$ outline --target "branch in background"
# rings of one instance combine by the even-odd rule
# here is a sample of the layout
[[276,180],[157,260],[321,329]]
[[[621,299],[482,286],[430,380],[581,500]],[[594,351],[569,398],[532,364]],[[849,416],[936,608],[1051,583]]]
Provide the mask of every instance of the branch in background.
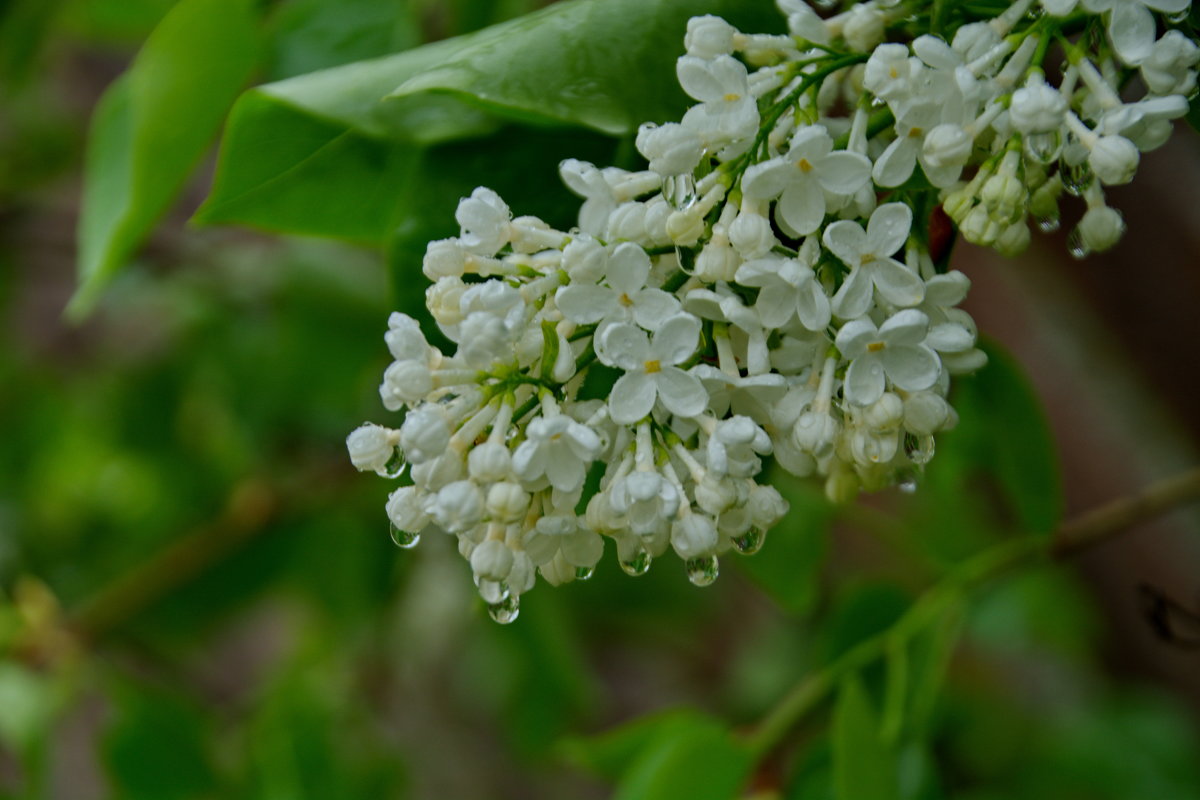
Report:
[[924,593],[902,617],[889,628],[861,642],[824,669],[801,680],[759,724],[745,736],[745,742],[755,757],[760,759],[772,751],[800,721],[824,701],[843,677],[865,667],[885,655],[889,642],[908,637],[921,630],[951,598],[980,586],[1015,567],[1044,558],[1063,559],[1077,554],[1167,511],[1200,498],[1200,467],[1152,485],[1140,494],[1112,501],[1063,524],[1052,537],[1027,536],[1007,541],[964,562]]

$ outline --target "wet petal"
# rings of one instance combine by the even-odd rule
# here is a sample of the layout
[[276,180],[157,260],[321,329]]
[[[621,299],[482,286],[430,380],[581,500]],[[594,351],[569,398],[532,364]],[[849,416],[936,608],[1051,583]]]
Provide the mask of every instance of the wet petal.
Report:
[[608,260],[607,282],[619,294],[632,295],[646,286],[646,281],[651,268],[649,257],[640,245],[630,242],[626,242],[617,247]]
[[660,361],[662,366],[677,365],[691,356],[697,346],[700,332],[700,321],[692,314],[680,313],[665,320],[655,333],[649,348],[650,357]]
[[904,246],[910,231],[912,220],[912,212],[908,205],[901,203],[888,203],[878,207],[868,220],[867,235],[868,250],[878,257],[890,256]]
[[917,305],[924,299],[925,285],[918,275],[900,263],[890,258],[881,258],[867,266],[871,269],[874,284],[882,297],[894,305],[904,307]]
[[808,330],[817,331],[823,330],[829,323],[831,319],[831,305],[828,297],[819,283],[814,278],[802,283],[797,289],[796,308],[800,321]]
[[[667,409],[678,416],[693,417],[703,412],[707,405],[708,396],[700,380],[696,377],[676,367],[665,367],[655,375],[660,400]],[[618,388],[614,385],[614,394]]]
[[627,323],[616,323],[606,327],[596,339],[596,349],[599,359],[604,363],[626,370],[641,370],[649,356],[650,346],[647,335],[636,327]]
[[566,318],[579,324],[592,324],[607,316],[616,304],[616,297],[611,289],[602,286],[574,284],[560,288],[555,295],[555,301],[559,309]]
[[1142,3],[1134,0],[1126,0],[1115,5],[1112,10],[1108,27],[1109,36],[1120,58],[1127,64],[1136,65],[1150,55],[1155,39],[1156,27],[1153,15]]
[[825,215],[825,196],[814,174],[809,173],[792,182],[784,191],[777,205],[777,220],[785,231],[795,238],[807,235],[817,230]]
[[777,283],[765,288],[759,294],[755,307],[763,324],[769,327],[776,328],[782,327],[791,317],[796,308],[796,295],[791,287]]
[[849,195],[856,192],[865,185],[870,178],[871,163],[867,157],[859,153],[847,151],[837,151],[826,156],[818,166],[819,179],[823,188],[838,195]]
[[870,276],[866,270],[860,268],[852,271],[832,299],[832,313],[843,319],[850,319],[862,316],[871,307],[873,283]]
[[647,416],[653,408],[657,392],[656,383],[652,377],[640,372],[629,372],[618,379],[612,387],[608,400],[609,410],[612,420],[618,424],[632,424]]
[[918,344],[924,340],[929,326],[928,317],[923,313],[915,309],[906,309],[895,314],[881,325],[879,331],[880,338],[888,344],[889,349],[893,347]]
[[856,267],[860,264],[861,257],[867,250],[867,234],[857,223],[847,220],[840,220],[830,224],[825,228],[822,239],[826,247],[851,268]]
[[662,321],[679,312],[681,308],[679,301],[674,295],[660,289],[644,289],[633,295],[633,316],[638,325],[648,330],[655,331]]
[[861,406],[871,405],[882,396],[885,386],[884,369],[879,358],[873,355],[865,355],[852,361],[846,373],[843,389],[844,398],[849,402]]
[[932,326],[924,343],[940,352],[961,352],[972,348],[975,343],[975,336],[963,326],[953,323],[944,323]]
[[838,331],[835,342],[836,346],[844,358],[851,360],[857,359],[866,354],[868,344],[880,339],[879,332],[875,325],[866,317],[849,321]]
[[792,163],[779,158],[775,158],[759,164],[755,164],[748,168],[743,177],[741,186],[745,196],[755,199],[772,199],[779,196],[796,174],[796,168]]
[[883,187],[896,187],[906,182],[911,176],[916,163],[917,154],[921,144],[920,139],[907,136],[900,136],[889,145],[874,163],[872,175],[876,183]]
[[932,350],[922,345],[903,345],[894,347],[890,346],[881,352],[880,359],[889,379],[899,388],[908,391],[919,391],[931,387],[937,380],[940,373],[940,360]]

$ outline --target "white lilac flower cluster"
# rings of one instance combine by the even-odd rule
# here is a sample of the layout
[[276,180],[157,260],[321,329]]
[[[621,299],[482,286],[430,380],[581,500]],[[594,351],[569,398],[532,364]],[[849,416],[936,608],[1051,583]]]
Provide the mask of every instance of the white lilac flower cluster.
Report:
[[[1175,29],[1157,39],[1152,9],[1174,13],[1185,5],[1173,0],[1059,0],[1019,0],[991,19],[952,18],[946,39],[929,34],[896,44],[913,25],[913,4],[866,2],[825,20],[801,0],[780,0],[791,35],[747,35],[712,15],[690,20],[676,75],[696,103],[679,122],[642,126],[635,142],[649,169],[632,172],[568,159],[559,169],[567,186],[584,198],[576,228],[562,232],[533,217],[515,217],[496,193],[479,187],[457,207],[460,236],[430,243],[423,263],[428,311],[455,352],[431,346],[415,319],[393,313],[385,339],[393,357],[380,389],[386,409],[407,412],[398,430],[366,423],[347,439],[353,464],[393,478],[409,468],[409,483],[393,491],[386,506],[397,544],[411,548],[426,529],[454,535],[494,619],[511,622],[538,574],[552,585],[590,577],[610,539],[623,570],[636,576],[670,548],[682,559],[692,583],[709,584],[725,551],[753,553],[788,507],[778,491],[761,481],[766,457],[791,474],[821,476],[831,499],[910,481],[934,454],[934,435],[957,421],[947,398],[950,377],[984,365],[972,319],[960,308],[970,281],[941,265],[930,223],[944,209],[966,238],[1014,254],[1027,245],[1029,213],[1046,229],[1056,222],[1061,191],[1083,196],[1088,206],[1072,246],[1080,251],[1110,248],[1123,227],[1100,187],[1129,181],[1142,151],[1162,144],[1194,89],[1200,50]],[[1117,92],[1136,72],[1149,93],[1130,103]],[[1056,50],[1068,59],[1055,87],[1041,65]]]

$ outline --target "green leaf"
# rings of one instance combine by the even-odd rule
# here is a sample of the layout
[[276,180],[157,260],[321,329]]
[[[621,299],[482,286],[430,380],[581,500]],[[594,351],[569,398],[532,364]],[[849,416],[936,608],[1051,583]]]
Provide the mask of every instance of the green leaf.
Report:
[[749,752],[736,742],[723,724],[700,716],[685,727],[670,727],[648,741],[619,782],[614,795],[615,800],[726,800],[737,797],[753,763]]
[[1063,512],[1063,497],[1055,444],[1039,400],[1022,368],[1014,358],[995,343],[985,342],[983,347],[989,358],[989,364],[972,378],[962,381],[954,402],[962,418],[978,419],[978,429],[986,431],[986,439],[976,454],[979,466],[992,473],[1010,506],[1016,524],[1022,532],[1049,534],[1061,520]]
[[[276,231],[328,236],[369,243],[384,242],[391,219],[408,220],[396,207],[396,197],[425,212],[426,184],[412,182],[414,170],[433,172],[444,162],[466,180],[458,161],[416,163],[418,149],[471,139],[463,148],[476,153],[466,194],[479,183],[494,186],[496,170],[516,175],[530,196],[547,183],[529,180],[529,169],[551,169],[564,157],[588,158],[587,152],[539,148],[546,132],[527,131],[526,145],[503,131],[498,139],[478,141],[500,130],[505,120],[598,131],[606,135],[629,135],[642,121],[679,116],[687,104],[673,72],[687,20],[692,14],[723,11],[757,31],[782,20],[766,2],[746,4],[723,0],[681,0],[648,5],[637,0],[578,0],[556,4],[526,17],[380,59],[361,61],[258,87],[246,93],[235,106],[223,141],[212,193],[195,218],[202,223],[240,223]],[[519,213],[536,213],[513,202]]]
[[689,707],[659,711],[636,718],[624,724],[594,736],[569,738],[560,742],[559,749],[567,761],[614,782],[637,761],[640,754],[656,742],[673,738],[691,727],[713,725],[713,719]]
[[93,120],[86,160],[83,207],[79,230],[79,285],[68,310],[76,318],[88,312],[105,283],[125,264],[178,194],[256,63],[258,46],[256,23],[250,0],[183,0],[166,16],[147,41],[127,73],[106,91]]
[[790,504],[789,512],[781,522],[767,534],[762,551],[752,557],[736,559],[737,565],[784,609],[795,616],[804,616],[810,612],[819,596],[819,576],[828,548],[830,527],[836,511],[820,490],[794,478],[781,470],[775,469],[770,480]]
[[419,43],[413,3],[401,3],[394,0],[290,0],[280,6],[269,22],[269,51],[265,59],[267,74],[271,80],[279,80],[366,59],[381,57],[413,47]]
[[863,686],[857,675],[852,675],[842,682],[833,715],[832,730],[832,751],[835,797],[839,800],[892,800],[899,797],[896,760],[882,739],[879,724]]

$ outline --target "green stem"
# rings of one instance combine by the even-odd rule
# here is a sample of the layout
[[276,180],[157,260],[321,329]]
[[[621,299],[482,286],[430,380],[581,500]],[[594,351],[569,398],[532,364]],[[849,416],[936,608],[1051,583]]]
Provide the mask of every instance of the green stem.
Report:
[[843,677],[859,670],[883,657],[891,644],[914,636],[933,620],[948,601],[980,587],[1013,568],[1044,559],[1068,557],[1113,537],[1132,526],[1185,503],[1200,499],[1200,467],[1153,485],[1137,496],[1115,500],[1061,526],[1053,536],[1026,536],[1006,541],[965,561],[922,595],[895,624],[855,646],[822,670],[801,680],[759,724],[745,736],[745,744],[757,760],[772,751],[802,719],[819,706],[832,692]]

